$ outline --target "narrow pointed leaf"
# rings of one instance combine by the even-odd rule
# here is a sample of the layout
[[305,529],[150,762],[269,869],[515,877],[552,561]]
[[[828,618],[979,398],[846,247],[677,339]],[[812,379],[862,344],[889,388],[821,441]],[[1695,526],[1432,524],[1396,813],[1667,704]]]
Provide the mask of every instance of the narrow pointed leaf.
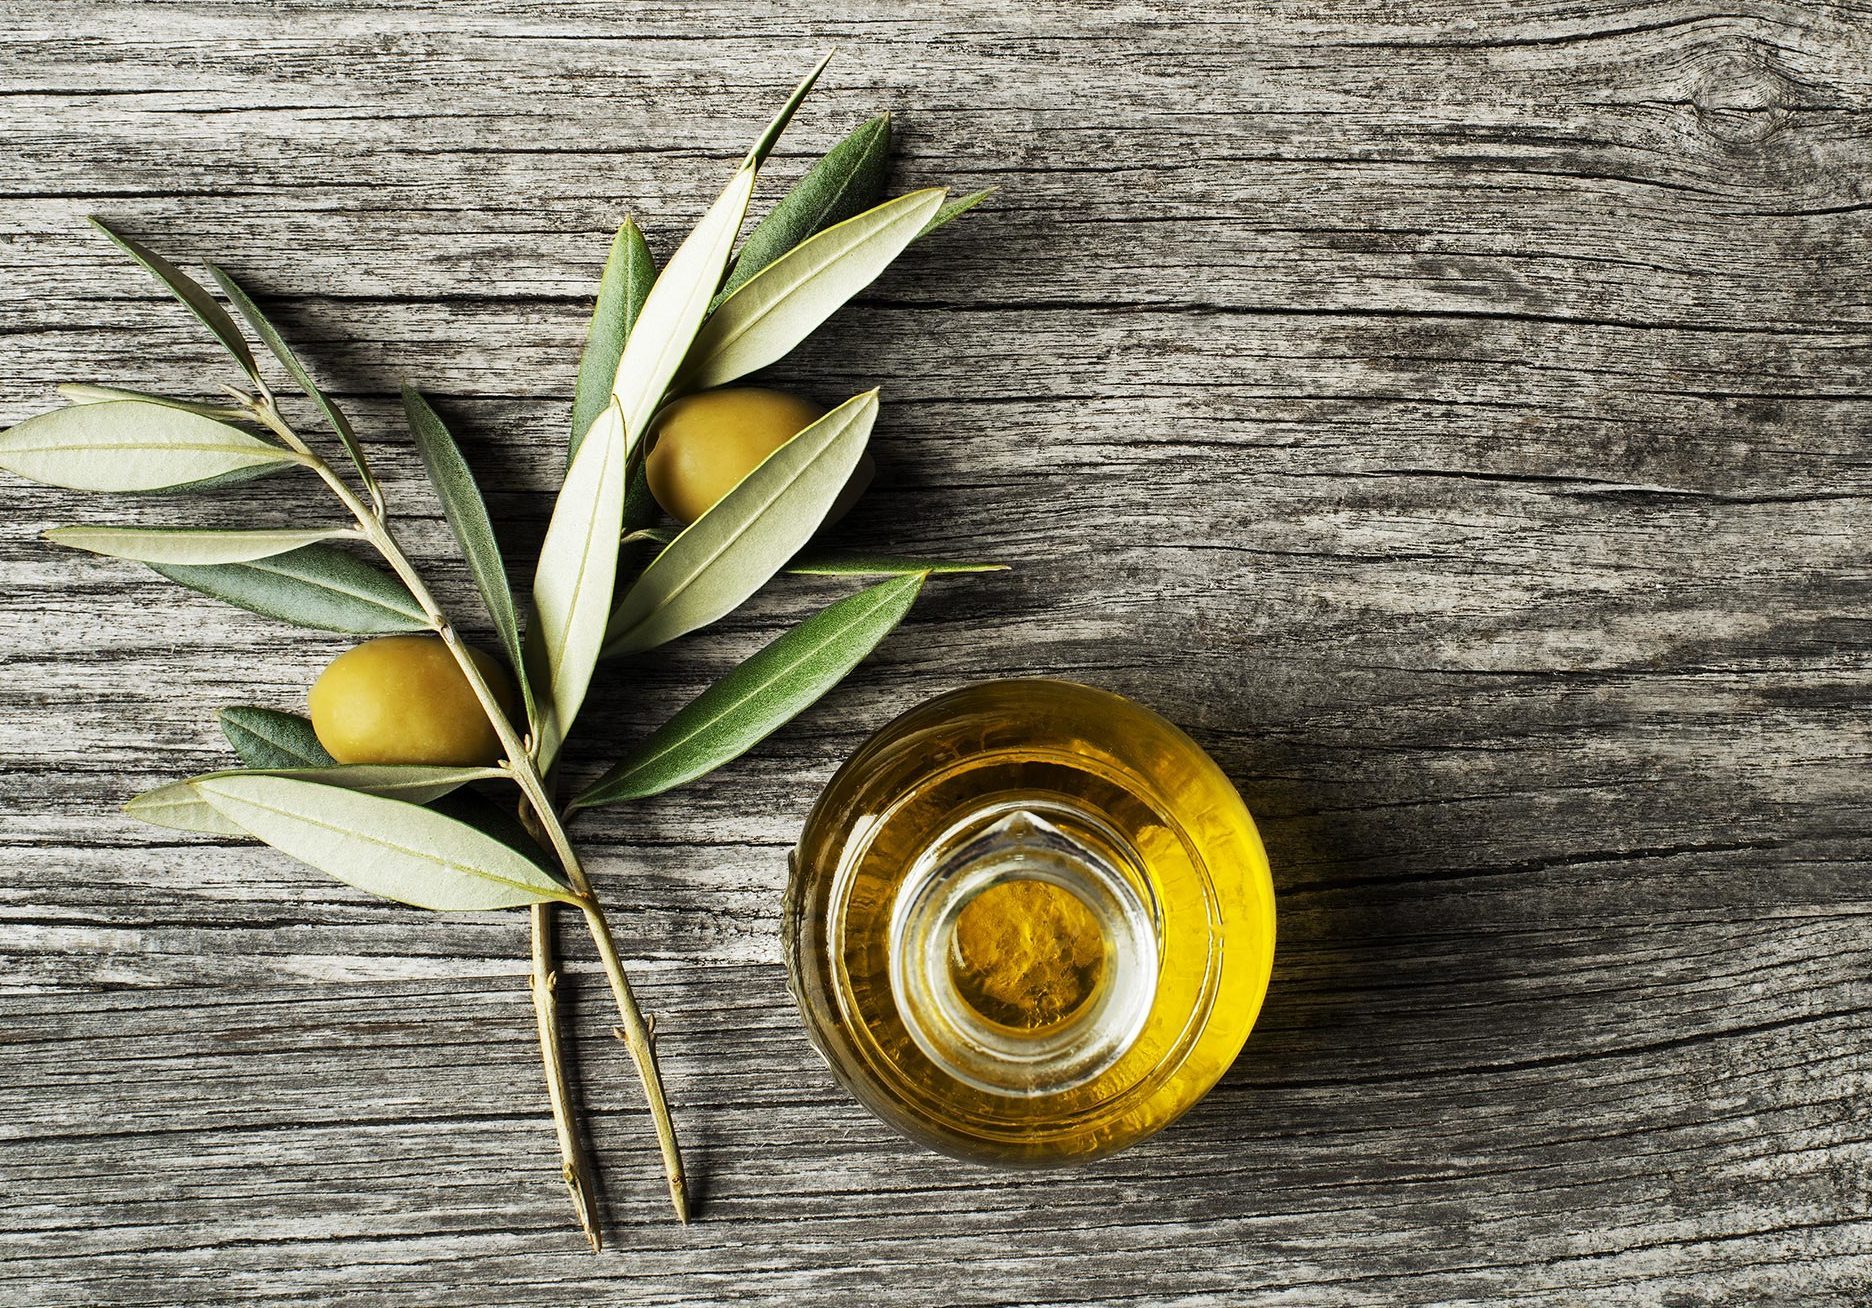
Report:
[[413,387],[405,386],[402,393],[406,415],[419,453],[516,676],[524,696],[529,724],[537,718],[533,692],[525,671],[517,611],[493,527],[474,476],[445,425],[425,399]]
[[[944,560],[905,555],[810,547],[794,555],[783,570],[792,575],[873,577],[906,576],[913,574],[942,575],[981,573],[1009,570],[1010,565],[996,562]],[[648,527],[634,530],[626,535],[626,544],[638,543],[666,547],[678,533],[666,527]]]
[[636,447],[700,328],[746,212],[756,176],[756,165],[748,160],[742,166],[658,276],[625,343],[611,387],[612,398],[622,416],[626,450]]
[[747,751],[820,698],[867,656],[909,611],[925,581],[921,573],[880,584],[831,605],[790,630],[708,688],[572,802],[575,809],[649,796],[686,784]]
[[311,545],[275,557],[242,563],[197,566],[150,564],[156,572],[185,586],[250,611],[306,627],[357,634],[373,634],[429,630],[431,625],[417,602],[397,578],[330,545]]
[[527,857],[467,825],[414,804],[290,777],[237,775],[200,780],[192,784],[220,813],[260,840],[355,887],[389,899],[439,911],[495,909],[548,901],[577,902],[572,893]]
[[891,116],[886,112],[867,121],[831,149],[809,170],[756,226],[744,242],[717,302],[725,298],[779,257],[822,229],[860,214],[880,202],[886,185],[891,135]]
[[116,232],[94,215],[88,221],[150,273],[190,310],[233,357],[250,379],[258,381],[257,365],[249,347],[233,320],[206,289],[166,260],[133,239]]
[[990,187],[967,194],[946,203],[933,215],[918,235],[918,239],[927,236],[965,214],[992,196],[998,188]]
[[876,279],[915,237],[942,204],[945,191],[929,189],[902,196],[820,232],[777,259],[721,303],[700,330],[683,365],[680,384],[685,390],[718,386],[773,363],[790,352],[853,296]]
[[656,279],[655,263],[643,236],[634,221],[627,217],[615,236],[602,273],[586,345],[579,364],[572,415],[572,432],[567,458],[568,465],[590,427],[610,403],[613,385],[626,343]]
[[252,705],[237,705],[223,708],[217,714],[220,725],[236,754],[247,767],[265,769],[314,768],[335,766],[335,761],[319,741],[311,721],[303,716]]
[[111,492],[141,492],[198,489],[231,476],[252,476],[299,464],[298,456],[226,424],[183,409],[139,401],[112,401],[77,405],[29,418],[0,433],[0,467],[34,481],[79,490]]
[[969,574],[1008,570],[1009,565],[997,562],[940,560],[901,555],[826,549],[808,549],[798,554],[788,563],[786,571],[799,575],[835,576],[889,576]]
[[782,445],[654,559],[625,594],[612,617],[605,652],[612,655],[652,648],[715,621],[752,595],[810,539],[843,488],[865,447],[879,407],[876,390],[849,399]]
[[84,383],[62,383],[55,389],[74,404],[93,404],[116,401],[133,401],[178,409],[205,417],[229,421],[251,420],[246,410],[231,406],[196,402],[130,389]]
[[836,51],[829,51],[821,60],[797,85],[787,100],[766,127],[747,156],[747,163],[757,169],[764,162],[790,122],[797,109],[814,86]]
[[533,584],[534,619],[532,638],[536,681],[545,704],[540,731],[542,759],[549,760],[570,729],[585,696],[605,635],[615,579],[625,491],[625,434],[618,406],[613,405],[594,423],[570,468],[557,498]]
[[195,565],[237,563],[271,557],[321,541],[356,535],[354,529],[343,526],[303,529],[220,529],[185,527],[154,527],[69,526],[50,529],[42,534],[51,543],[107,556],[151,563]]
[[498,769],[393,765],[340,765],[327,767],[229,770],[173,783],[141,793],[125,805],[125,812],[154,825],[213,834],[242,836],[249,833],[203,795],[195,783],[228,777],[273,776],[302,780],[420,804],[441,797],[470,782],[505,776]]
[[349,421],[317,384],[278,331],[247,292],[228,274],[217,266],[209,265],[209,271],[228,299],[304,393],[316,404],[343,445],[373,501],[381,505],[381,489],[369,466],[365,452]]
[[544,868],[550,869],[553,865],[552,854],[531,836],[517,816],[517,806],[513,803],[501,803],[476,790],[463,787],[426,804],[431,810],[465,824],[505,845]]

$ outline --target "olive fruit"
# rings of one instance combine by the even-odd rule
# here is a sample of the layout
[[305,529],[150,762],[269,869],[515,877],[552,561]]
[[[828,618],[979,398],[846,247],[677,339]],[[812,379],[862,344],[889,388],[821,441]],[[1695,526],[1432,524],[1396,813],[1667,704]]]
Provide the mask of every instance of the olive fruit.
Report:
[[[686,525],[695,521],[787,440],[824,415],[825,410],[809,401],[782,392],[754,387],[729,387],[687,395],[662,408],[653,424],[645,472],[652,495],[668,516]],[[870,463],[866,456],[828,518],[839,517],[869,481]]]
[[[315,733],[326,750],[341,764],[398,764],[473,765],[494,763],[503,755],[500,742],[469,682],[441,638],[429,635],[393,635],[366,641],[338,656],[324,670],[309,692],[309,709]],[[470,649],[468,653],[511,722],[515,711],[513,685],[497,660],[482,651]]]

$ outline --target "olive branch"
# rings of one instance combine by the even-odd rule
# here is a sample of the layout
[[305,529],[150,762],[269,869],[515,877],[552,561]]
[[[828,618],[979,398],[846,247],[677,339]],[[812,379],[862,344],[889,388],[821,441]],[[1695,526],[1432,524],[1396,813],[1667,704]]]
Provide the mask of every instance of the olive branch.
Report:
[[[998,566],[829,550],[811,544],[863,456],[880,404],[875,390],[850,398],[792,436],[690,525],[675,534],[654,525],[643,459],[653,418],[670,398],[733,381],[782,359],[913,243],[981,202],[987,191],[951,200],[938,188],[883,200],[890,117],[870,119],[821,158],[736,247],[761,167],[826,61],[796,87],[716,199],[659,273],[641,231],[627,218],[609,250],[579,371],[567,465],[535,571],[525,632],[475,476],[438,414],[412,387],[402,397],[412,436],[522,695],[524,723],[511,722],[461,635],[396,537],[387,495],[354,428],[240,283],[218,267],[208,269],[226,301],[320,415],[346,455],[347,476],[289,422],[235,317],[204,286],[140,243],[91,220],[183,303],[236,362],[244,381],[209,403],[86,384],[59,388],[71,404],[0,432],[0,468],[46,484],[95,492],[202,491],[300,467],[320,478],[345,513],[339,521],[289,528],[66,526],[44,533],[57,544],[145,564],[178,583],[250,611],[315,629],[353,634],[432,632],[446,647],[499,739],[501,758],[493,766],[337,765],[303,716],[245,704],[221,710],[220,723],[243,766],[170,783],[132,798],[126,810],[165,828],[260,841],[364,891],[440,912],[527,907],[531,913],[529,982],[564,1178],[591,1248],[601,1247],[594,1184],[562,1059],[552,910],[576,908],[594,941],[650,1111],[676,1216],[689,1218],[680,1150],[662,1086],[652,1025],[635,999],[604,909],[566,829],[577,811],[648,797],[691,782],[744,753],[829,691],[898,625],[930,576]],[[715,682],[564,805],[556,801],[557,764],[602,660],[651,650],[730,614],[780,572],[886,579],[812,614]],[[368,547],[381,567],[342,547]]]

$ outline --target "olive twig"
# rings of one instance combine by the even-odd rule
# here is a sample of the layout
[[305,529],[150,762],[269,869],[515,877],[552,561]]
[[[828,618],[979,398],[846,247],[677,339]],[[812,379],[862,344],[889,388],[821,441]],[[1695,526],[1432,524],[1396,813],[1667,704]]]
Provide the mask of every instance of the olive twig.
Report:
[[[685,1180],[679,1148],[646,1022],[621,963],[607,919],[549,795],[539,769],[506,716],[453,625],[395,539],[383,516],[362,500],[288,425],[269,396],[264,394],[250,406],[257,419],[297,453],[305,457],[357,521],[364,536],[405,585],[457,663],[495,731],[505,754],[501,767],[514,779],[531,809],[536,827],[551,846],[590,929],[621,1017],[625,1041],[635,1063],[656,1130],[674,1211],[681,1222],[689,1219]],[[557,1048],[541,1053],[548,1063],[549,1087],[554,1084]],[[536,1016],[540,1013],[543,992],[535,988]],[[542,934],[535,928],[535,969],[539,966],[537,947]],[[557,1030],[556,1010],[551,1019],[552,1030]]]

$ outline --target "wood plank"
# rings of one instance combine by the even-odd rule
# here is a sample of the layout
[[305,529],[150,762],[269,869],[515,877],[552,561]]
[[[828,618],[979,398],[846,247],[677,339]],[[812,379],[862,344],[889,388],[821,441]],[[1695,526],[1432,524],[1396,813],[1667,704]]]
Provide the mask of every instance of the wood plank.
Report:
[[[117,810],[135,790],[229,761],[210,710],[237,701],[291,708],[341,641],[232,612],[120,562],[51,551],[36,533],[74,519],[190,523],[219,511],[204,498],[94,501],[9,480],[0,492],[0,860],[0,1303],[775,1303],[1483,1305],[1863,1303],[1872,1281],[1868,822],[1872,302],[1872,13],[1844,4],[1645,2],[1086,6],[914,0],[872,6],[331,3],[14,3],[0,92],[1,421],[46,409],[66,379],[211,393],[226,373],[188,320],[81,223],[99,212],[191,263],[213,257],[255,284],[378,451],[406,538],[456,607],[471,595],[395,411],[405,377],[434,393],[484,480],[519,576],[543,533],[598,261],[627,210],[667,255],[788,81],[835,41],[844,52],[777,155],[766,197],[848,126],[886,106],[896,112],[898,183],[1002,187],[991,206],[919,247],[774,376],[825,401],[883,384],[879,484],[838,531],[847,544],[1014,560],[1010,574],[943,580],[853,681],[731,769],[689,791],[584,817],[580,834],[658,1028],[701,1205],[693,1228],[664,1221],[652,1142],[587,949],[569,938],[579,1080],[595,1125],[613,1254],[582,1253],[555,1174],[512,915],[440,920],[368,899],[264,850],[142,828]],[[819,786],[866,733],[917,700],[973,679],[1062,674],[1129,692],[1187,726],[1237,780],[1264,827],[1281,896],[1281,951],[1266,1016],[1219,1090],[1160,1138],[1086,1170],[1039,1176],[988,1173],[904,1146],[839,1091],[801,1036],[776,948],[786,852]],[[602,679],[571,769],[586,773],[838,585],[793,580],[711,631]],[[283,522],[325,511],[311,485],[261,482],[241,512]]]

